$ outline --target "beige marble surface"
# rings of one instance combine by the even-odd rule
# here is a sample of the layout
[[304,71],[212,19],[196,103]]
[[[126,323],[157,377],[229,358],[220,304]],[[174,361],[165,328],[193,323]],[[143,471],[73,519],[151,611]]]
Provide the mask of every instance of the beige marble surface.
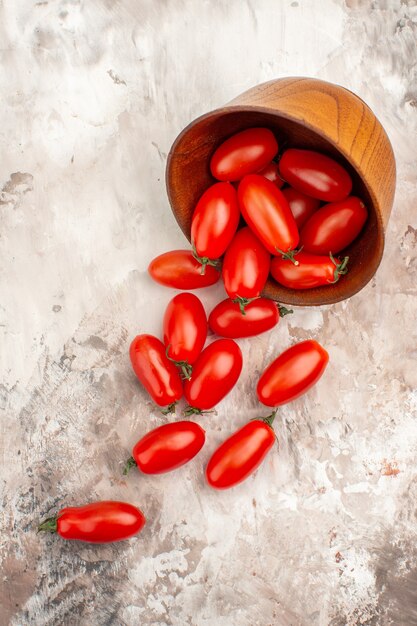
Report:
[[[417,7],[415,1],[379,0],[228,0],[1,0],[0,5],[1,166],[0,225],[0,399],[2,438],[1,624],[45,626],[269,626],[417,625],[416,472],[417,450],[416,386],[417,184]],[[140,434],[163,420],[134,379],[128,360],[129,341],[138,331],[160,332],[161,314],[172,293],[152,283],[145,273],[148,261],[158,253],[186,243],[170,211],[164,186],[165,157],[177,133],[192,119],[262,81],[284,75],[310,75],[340,83],[358,93],[378,114],[393,143],[398,165],[398,187],[382,265],[372,282],[353,299],[330,307],[296,311],[272,333],[240,342],[246,363],[238,386],[213,416],[200,418],[207,431],[207,443],[199,458],[175,474],[158,477],[121,476],[121,463]],[[324,379],[306,396],[280,410],[276,428],[280,445],[253,478],[229,493],[214,493],[205,486],[201,469],[214,446],[243,422],[260,413],[253,390],[260,371],[272,356],[295,341],[315,337],[329,350],[331,362]],[[95,547],[35,534],[37,521],[60,507],[103,498],[128,500],[142,507],[149,521],[142,535],[126,543]],[[223,294],[218,285],[201,294],[208,311]]]

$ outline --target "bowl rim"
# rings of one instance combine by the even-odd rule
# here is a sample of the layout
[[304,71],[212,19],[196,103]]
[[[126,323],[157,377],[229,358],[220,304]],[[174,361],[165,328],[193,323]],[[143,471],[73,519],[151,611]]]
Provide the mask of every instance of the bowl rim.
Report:
[[[203,122],[212,118],[219,118],[229,114],[245,112],[264,113],[279,118],[285,119],[305,127],[329,143],[349,164],[360,178],[368,193],[376,216],[377,228],[377,248],[375,252],[373,272],[368,278],[356,285],[353,289],[349,290],[346,280],[346,293],[324,301],[298,302],[294,303],[290,296],[288,300],[280,298],[280,302],[297,306],[324,306],[346,300],[361,291],[371,280],[375,274],[381,262],[385,246],[385,232],[382,217],[381,207],[372,187],[368,183],[358,163],[336,142],[319,127],[312,124],[306,120],[285,112],[280,111],[268,106],[237,104],[230,103],[202,114],[190,122],[177,136],[172,144],[168,154],[165,171],[165,182],[170,205],[175,218],[186,238],[190,241],[189,236],[183,229],[177,218],[171,192],[172,159],[180,154],[177,150],[178,145],[189,132]],[[364,106],[368,108],[385,134],[393,152],[390,141],[378,119],[368,105],[354,93],[340,85],[331,83],[334,87],[345,90],[351,97],[358,98]],[[268,287],[272,284],[270,276],[265,286],[267,290],[262,292],[268,297]],[[305,294],[310,290],[300,290],[300,295]],[[278,82],[282,79],[275,79],[266,83]],[[244,97],[246,92],[237,97]],[[286,287],[279,286],[283,291]]]

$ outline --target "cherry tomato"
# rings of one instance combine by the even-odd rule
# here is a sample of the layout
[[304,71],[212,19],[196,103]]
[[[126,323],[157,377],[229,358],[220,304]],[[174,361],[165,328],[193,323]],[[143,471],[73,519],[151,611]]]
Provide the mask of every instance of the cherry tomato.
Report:
[[312,197],[328,202],[335,202],[343,200],[350,194],[352,187],[352,180],[347,171],[337,162],[333,159],[316,151],[297,149],[288,149],[283,154],[279,163],[279,172],[283,179],[296,189]]
[[169,405],[170,407],[182,397],[183,393],[182,382],[177,368],[174,363],[167,358],[166,353],[166,348],[162,342],[157,338],[148,334],[143,334],[135,337],[130,346],[130,357],[134,372],[156,404],[163,406]]
[[202,265],[194,256],[192,252],[188,250],[174,250],[162,254],[153,259],[149,266],[148,271],[151,277],[160,284],[182,290],[187,290],[210,286],[216,283],[220,277],[220,272],[213,266],[207,266],[202,274]]
[[136,466],[145,474],[159,474],[171,471],[185,464],[195,457],[204,445],[205,439],[205,432],[196,422],[184,421],[165,424],[149,432],[137,442],[123,472],[126,476],[131,467]]
[[362,229],[367,218],[367,211],[363,203],[359,198],[352,196],[343,201],[326,204],[310,217],[303,228],[300,237],[300,241],[305,251],[315,254],[328,254],[329,252],[336,253],[347,247],[358,235]]
[[294,265],[287,260],[279,258],[274,258],[271,263],[271,276],[280,284],[291,289],[309,289],[336,283],[342,275],[346,274],[348,270],[347,265],[349,257],[345,257],[342,261],[332,255],[328,256],[319,256],[308,253],[301,252],[297,254],[298,266]]
[[227,439],[215,451],[210,459],[206,468],[206,479],[209,485],[216,489],[227,489],[243,481],[257,469],[273,446],[276,439],[274,431],[271,425],[276,412],[266,418],[253,420],[246,424]]
[[211,312],[209,318],[209,325],[213,332],[220,336],[234,339],[258,335],[271,329],[278,324],[280,317],[291,312],[268,298],[257,298],[248,304],[245,309],[245,315],[242,315],[239,303],[232,302],[230,299],[226,299],[219,303]]
[[257,387],[257,394],[259,401],[268,406],[275,407],[290,402],[303,394],[315,384],[323,374],[329,360],[329,356],[325,349],[317,342],[313,340],[308,340],[296,344],[285,351],[272,362],[261,375]]
[[293,251],[299,240],[299,236],[296,224],[287,201],[280,190],[270,181],[262,176],[255,174],[246,176],[240,183],[238,191],[238,197],[242,214],[248,225],[268,251],[274,255],[282,255],[293,260]]
[[206,339],[208,326],[206,314],[203,306],[201,302],[195,295],[188,293],[181,293],[174,297],[169,303],[165,312],[163,323],[164,342],[167,347],[167,354],[168,358],[174,361],[181,369],[185,378],[190,376],[192,369],[192,365],[198,357],[202,350]]
[[107,543],[125,540],[139,533],[145,524],[146,520],[142,512],[136,507],[128,503],[116,501],[101,501],[81,506],[62,509],[56,516],[46,519],[39,525],[38,530],[56,533],[65,539],[93,543]]
[[219,339],[207,346],[203,351],[193,366],[193,372],[190,379],[184,382],[184,394],[190,408],[184,412],[188,415],[213,408],[217,404],[229,393],[236,383],[240,375],[242,367],[242,354],[238,345],[232,339]]
[[282,192],[288,203],[297,225],[298,229],[300,230],[306,221],[320,206],[320,201],[305,194],[291,187],[286,187]]
[[247,226],[238,231],[226,252],[223,263],[222,273],[225,289],[231,299],[236,299],[240,304],[242,312],[244,313],[244,307],[254,298],[258,297],[264,287],[269,274],[270,264],[270,254]]
[[268,165],[258,172],[259,175],[263,176],[272,182],[280,189],[286,182],[280,177],[278,163],[272,160]]
[[212,175],[217,179],[223,181],[234,181],[242,179],[245,175],[256,172],[268,165],[268,164],[278,152],[278,145],[274,135],[268,128],[250,128],[233,135],[218,147],[211,158],[210,167]]
[[232,240],[238,226],[240,217],[236,190],[230,183],[220,182],[209,187],[203,194],[197,204],[192,217],[191,230],[191,239],[196,253],[203,267],[222,256]]

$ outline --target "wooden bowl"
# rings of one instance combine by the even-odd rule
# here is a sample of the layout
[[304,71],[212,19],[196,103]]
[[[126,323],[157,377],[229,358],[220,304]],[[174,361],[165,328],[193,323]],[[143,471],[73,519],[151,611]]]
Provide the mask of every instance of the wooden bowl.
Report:
[[350,256],[349,273],[336,284],[308,290],[290,290],[269,279],[263,294],[282,303],[297,305],[318,305],[334,303],[352,296],[365,286],[375,273],[381,259],[384,247],[384,235],[394,198],[396,173],[394,156],[391,144],[382,126],[369,107],[357,96],[343,87],[317,79],[291,77],[271,81],[257,86],[245,92],[225,106],[203,115],[187,126],[176,139],[169,153],[166,172],[167,190],[172,209],[180,227],[189,240],[192,213],[199,198],[207,187],[214,182],[209,169],[210,158],[214,151],[226,138],[248,127],[263,126],[270,128],[276,135],[279,143],[294,147],[315,149],[334,157],[350,172],[353,180],[353,193],[363,199],[369,211],[369,216],[361,235],[342,253]]

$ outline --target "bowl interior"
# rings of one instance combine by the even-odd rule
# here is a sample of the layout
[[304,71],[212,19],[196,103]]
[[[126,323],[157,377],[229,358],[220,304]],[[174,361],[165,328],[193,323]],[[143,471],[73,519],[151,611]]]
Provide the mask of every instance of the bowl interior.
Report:
[[269,128],[275,133],[280,147],[294,147],[315,149],[336,158],[351,174],[353,181],[353,194],[359,196],[368,208],[369,216],[365,226],[358,238],[338,256],[349,256],[349,272],[334,285],[307,290],[290,290],[269,279],[263,294],[282,303],[298,305],[315,305],[333,303],[349,297],[358,291],[371,279],[379,264],[383,252],[384,237],[381,219],[372,198],[372,190],[368,189],[365,179],[361,177],[342,152],[316,129],[309,128],[302,123],[273,112],[245,107],[231,107],[204,115],[188,126],[178,137],[171,148],[167,165],[167,186],[169,199],[176,218],[181,228],[189,240],[192,214],[199,198],[207,187],[216,182],[211,175],[209,167],[210,158],[214,151],[226,138],[243,129],[255,126],[264,126]]

